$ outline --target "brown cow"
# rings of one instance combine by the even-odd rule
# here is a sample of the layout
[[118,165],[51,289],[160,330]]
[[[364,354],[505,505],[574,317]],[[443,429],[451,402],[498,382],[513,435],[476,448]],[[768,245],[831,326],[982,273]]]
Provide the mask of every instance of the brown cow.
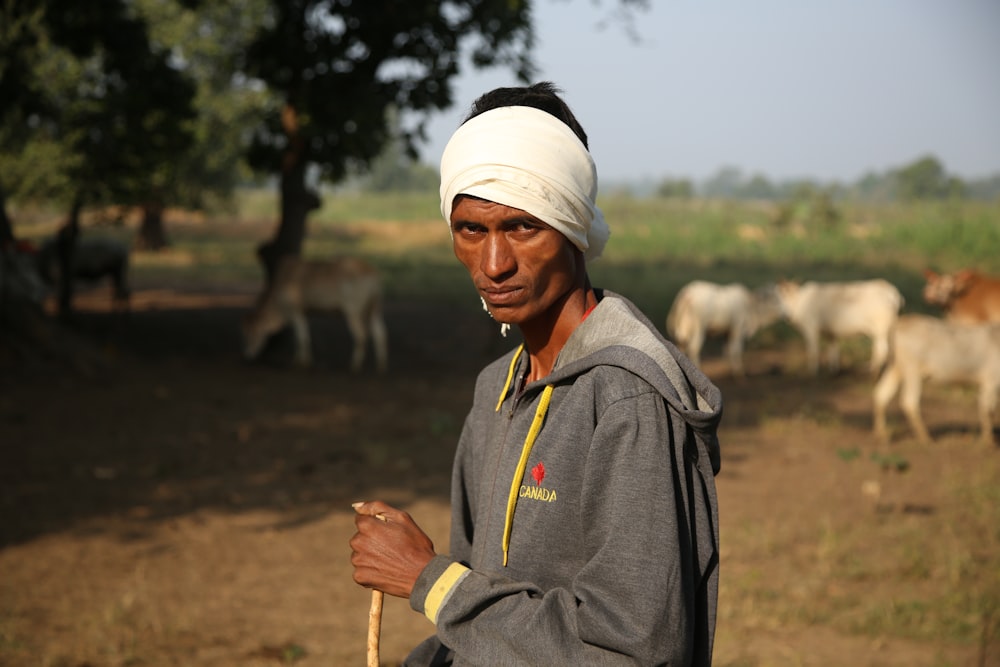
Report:
[[359,372],[365,359],[367,343],[370,338],[374,345],[377,371],[386,372],[388,363],[387,332],[382,312],[382,289],[380,275],[376,268],[359,258],[343,257],[320,260],[304,260],[290,255],[279,259],[271,287],[262,294],[255,309],[243,321],[244,354],[247,359],[254,359],[260,352],[269,337],[291,323],[296,339],[296,363],[308,367],[312,362],[310,333],[307,311],[340,311],[345,316],[354,344],[350,365],[352,371]]
[[1000,322],[1000,278],[992,277],[970,269],[965,269],[949,274],[939,274],[929,269],[924,271],[926,282],[923,291],[924,300],[930,304],[942,307],[948,320],[955,322],[972,324],[987,322]]

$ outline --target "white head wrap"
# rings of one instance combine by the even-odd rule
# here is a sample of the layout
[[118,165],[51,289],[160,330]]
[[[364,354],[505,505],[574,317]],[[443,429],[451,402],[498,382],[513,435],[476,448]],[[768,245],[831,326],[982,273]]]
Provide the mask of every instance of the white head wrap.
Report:
[[561,232],[590,260],[600,257],[610,233],[601,211],[595,204],[597,189],[596,167],[588,150],[569,127],[551,114],[532,107],[509,106],[489,110],[469,120],[459,127],[448,142],[441,159],[441,211],[450,228],[452,206],[456,195],[465,194],[526,211]]

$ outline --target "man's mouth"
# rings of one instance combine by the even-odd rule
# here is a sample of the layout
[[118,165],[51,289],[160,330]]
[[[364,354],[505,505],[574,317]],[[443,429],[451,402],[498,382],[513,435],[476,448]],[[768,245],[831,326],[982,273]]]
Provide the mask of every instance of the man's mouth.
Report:
[[518,300],[522,291],[521,288],[512,287],[510,288],[489,288],[481,289],[481,295],[488,305],[500,307],[507,306]]

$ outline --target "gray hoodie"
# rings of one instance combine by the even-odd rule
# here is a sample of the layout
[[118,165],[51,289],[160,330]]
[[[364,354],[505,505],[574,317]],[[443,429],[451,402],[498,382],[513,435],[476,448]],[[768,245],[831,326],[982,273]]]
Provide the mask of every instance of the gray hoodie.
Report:
[[474,402],[463,429],[453,468],[451,554],[435,556],[421,574],[410,597],[411,606],[436,624],[437,633],[413,650],[404,665],[710,665],[713,647],[719,570],[718,508],[714,479],[721,461],[716,431],[722,408],[720,391],[626,299],[605,291],[598,305],[571,335],[550,375],[517,391],[527,367],[527,355],[519,348],[485,368],[477,379]]

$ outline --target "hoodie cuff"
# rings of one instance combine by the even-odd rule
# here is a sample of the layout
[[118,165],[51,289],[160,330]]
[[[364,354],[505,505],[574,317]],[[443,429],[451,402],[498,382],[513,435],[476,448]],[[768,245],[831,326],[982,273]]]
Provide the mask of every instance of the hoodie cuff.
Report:
[[410,596],[410,605],[412,609],[425,615],[432,623],[436,624],[440,609],[447,602],[456,586],[472,571],[460,563],[452,561],[449,557],[440,555],[434,557],[427,565],[418,577]]

